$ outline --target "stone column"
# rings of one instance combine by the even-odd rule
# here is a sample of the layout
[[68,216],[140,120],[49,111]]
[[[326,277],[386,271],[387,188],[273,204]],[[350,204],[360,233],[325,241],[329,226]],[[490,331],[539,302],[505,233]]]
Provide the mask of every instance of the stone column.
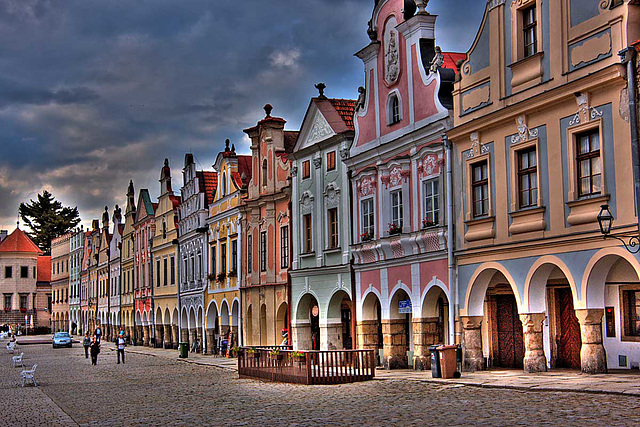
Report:
[[361,321],[357,322],[356,326],[357,344],[358,348],[363,349],[369,349],[374,350],[377,352],[379,348],[378,325],[378,321],[372,320],[374,321]]
[[188,329],[189,328],[181,328],[181,342],[186,342],[184,343],[190,344],[190,333]]
[[125,327],[126,334],[129,340],[131,341],[133,338],[131,334],[131,327],[127,326],[128,327]]
[[523,362],[524,372],[545,372],[547,369],[547,362],[543,346],[543,325],[546,315],[545,313],[531,313],[527,314],[521,314],[520,317],[523,327],[525,353]]
[[215,330],[212,328],[207,328],[206,331],[207,352],[209,354],[214,354],[215,350],[215,339],[214,334]]
[[143,333],[143,327],[144,326],[140,325],[136,327],[137,331],[136,339],[137,345],[142,346],[144,342],[143,339],[144,334]]
[[163,338],[164,336],[163,347],[165,349],[170,349],[173,347],[172,344],[172,332],[171,325],[163,325]]
[[173,325],[171,326],[172,332],[172,344],[174,349],[178,349],[179,345],[179,329],[177,325]]
[[481,327],[483,316],[461,316],[463,331],[464,355],[464,369],[471,372],[484,369],[484,358],[482,348],[482,340]]
[[582,372],[592,374],[607,373],[607,363],[606,352],[603,345],[602,332],[602,318],[604,314],[604,309],[576,309],[575,313],[580,324],[581,336],[582,343],[580,355],[581,359],[581,368]]
[[311,329],[310,322],[306,321],[307,322],[298,322],[292,326],[291,337],[292,343],[295,350],[312,350]]
[[407,352],[409,345],[406,339],[405,326],[406,321],[403,319],[394,319],[390,320],[382,320],[383,341],[384,361],[385,366],[389,369],[403,369],[408,367]]
[[150,344],[150,338],[149,329],[150,329],[148,325],[144,325],[143,328],[143,345],[148,347]]
[[196,330],[196,335],[198,342],[198,353],[203,348],[202,329],[201,327],[197,327]]
[[431,369],[431,356],[428,347],[434,344],[441,344],[436,341],[438,341],[437,318],[425,318],[421,319],[413,319],[412,326],[412,331],[414,339],[414,358],[413,362],[415,369],[426,370]]
[[325,325],[320,325],[320,342],[321,346],[320,350],[340,350],[344,349],[344,346],[342,334],[342,322],[337,322]]
[[163,348],[164,336],[164,325],[155,325],[155,340],[154,347],[157,348]]

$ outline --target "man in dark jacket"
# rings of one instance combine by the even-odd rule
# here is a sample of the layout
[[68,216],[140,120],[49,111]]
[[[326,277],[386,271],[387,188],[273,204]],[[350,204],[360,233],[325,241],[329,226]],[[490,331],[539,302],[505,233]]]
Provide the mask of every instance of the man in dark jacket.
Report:
[[92,341],[90,345],[90,351],[92,363],[92,365],[97,365],[97,361],[98,355],[100,351],[100,343],[97,339],[95,335],[92,337]]

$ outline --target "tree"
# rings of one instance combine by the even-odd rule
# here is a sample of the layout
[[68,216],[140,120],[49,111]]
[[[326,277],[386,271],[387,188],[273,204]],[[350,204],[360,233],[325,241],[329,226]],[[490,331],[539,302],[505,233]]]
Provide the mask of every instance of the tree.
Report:
[[79,213],[77,207],[72,208],[63,206],[61,202],[56,200],[52,194],[45,189],[41,194],[38,195],[36,201],[32,200],[27,204],[21,203],[19,207],[19,214],[22,220],[32,231],[28,234],[40,249],[48,255],[51,250],[51,240],[67,232],[76,226],[80,222]]

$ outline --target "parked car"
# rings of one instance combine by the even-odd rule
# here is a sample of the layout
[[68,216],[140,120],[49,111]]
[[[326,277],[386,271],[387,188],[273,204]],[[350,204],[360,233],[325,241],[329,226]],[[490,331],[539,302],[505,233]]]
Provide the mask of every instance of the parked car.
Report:
[[67,332],[56,332],[53,337],[53,348],[59,347],[63,347],[65,346],[71,348],[72,346],[72,340],[70,334]]

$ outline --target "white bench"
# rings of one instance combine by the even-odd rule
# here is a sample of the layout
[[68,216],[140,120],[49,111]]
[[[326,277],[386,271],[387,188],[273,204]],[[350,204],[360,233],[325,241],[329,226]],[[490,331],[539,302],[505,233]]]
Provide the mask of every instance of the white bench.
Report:
[[38,364],[34,364],[31,370],[24,370],[21,372],[22,386],[23,388],[24,386],[26,381],[32,381],[35,387],[36,385],[37,387],[37,383],[35,379],[35,372]]
[[14,353],[15,348],[17,344],[17,341],[15,341],[7,343],[6,347],[8,352],[12,354]]
[[19,356],[13,356],[12,359],[13,366],[14,368],[18,366],[24,367],[23,358],[24,353],[22,351]]

